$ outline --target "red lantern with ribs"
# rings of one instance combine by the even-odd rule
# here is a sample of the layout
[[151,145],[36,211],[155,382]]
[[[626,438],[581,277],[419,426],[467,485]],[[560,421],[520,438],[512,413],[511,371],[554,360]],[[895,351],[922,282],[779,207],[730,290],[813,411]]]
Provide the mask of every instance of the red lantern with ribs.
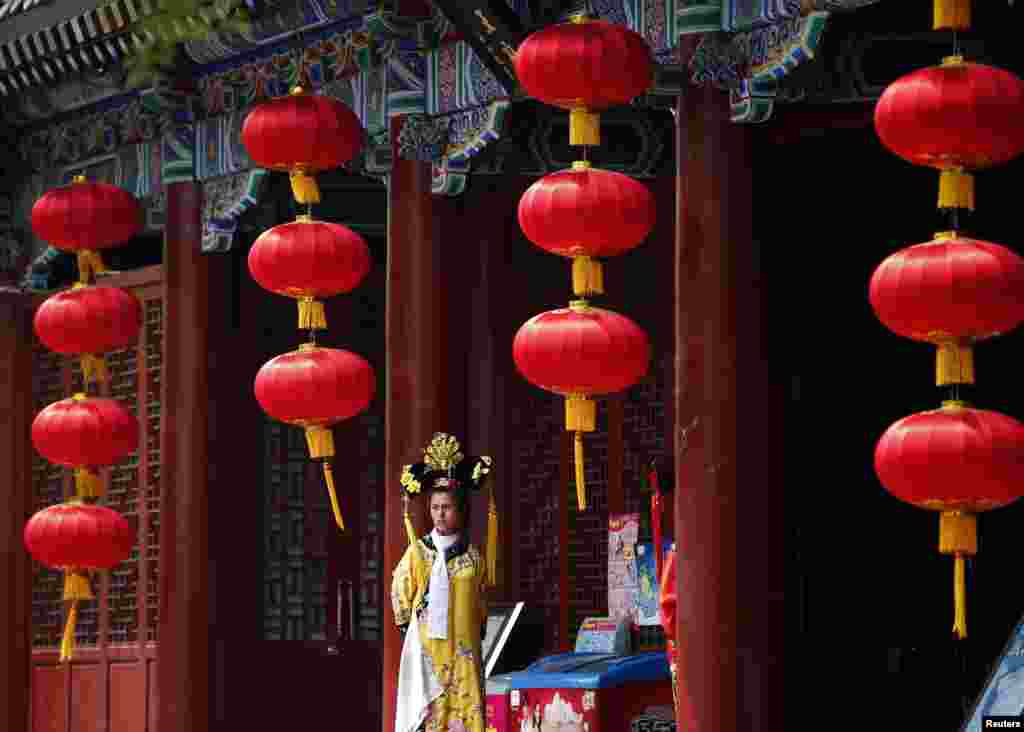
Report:
[[653,80],[653,63],[650,49],[643,37],[624,26],[578,15],[570,22],[550,26],[532,34],[519,46],[514,58],[514,65],[517,77],[527,94],[547,104],[570,111],[570,146],[595,146],[600,144],[599,112],[612,107],[626,104],[649,89]]
[[275,226],[258,237],[248,255],[249,271],[260,286],[272,292],[299,299],[299,329],[325,329],[327,325],[321,298],[348,292],[355,288],[369,272],[371,264],[369,249],[361,236],[344,226],[338,224],[312,220],[309,216],[299,216],[296,221]]
[[97,251],[128,241],[141,230],[143,221],[142,210],[136,198],[125,190],[105,183],[87,182],[83,176],[77,176],[71,184],[48,191],[35,202],[31,215],[31,225],[36,236],[58,249],[77,253],[81,282],[90,282],[93,273],[103,271],[104,267]]
[[36,450],[51,463],[75,468],[75,478],[79,497],[99,498],[101,484],[97,472],[97,467],[115,464],[138,448],[139,428],[136,418],[114,399],[89,397],[77,393],[74,397],[56,402],[46,407],[36,416],[31,429],[31,439]]
[[874,116],[875,128],[882,143],[895,154],[914,164],[941,170],[939,207],[975,209],[974,180],[968,172],[1007,163],[1024,152],[1024,127],[1019,123],[1024,115],[1024,81],[1010,72],[986,65],[967,62],[960,56],[945,58],[941,66],[921,69],[900,78],[888,86],[877,103]]
[[584,301],[573,301],[568,308],[544,312],[528,320],[518,331],[513,342],[513,357],[518,370],[531,384],[566,397],[566,429],[575,433],[574,450],[578,505],[580,511],[586,510],[582,433],[596,430],[596,403],[589,397],[623,391],[633,385],[645,375],[650,358],[650,345],[645,332],[629,318],[608,310],[592,307]]
[[870,282],[870,300],[875,313],[884,325],[898,335],[937,345],[936,380],[938,385],[974,383],[972,343],[1010,331],[1024,321],[1024,259],[1002,245],[946,233],[938,233],[932,241],[906,248],[888,257],[875,271]]
[[76,620],[79,602],[93,598],[88,573],[113,568],[129,557],[135,542],[134,534],[125,518],[109,508],[72,501],[46,508],[34,515],[25,526],[23,537],[26,548],[36,561],[65,573],[63,600],[71,602],[61,644],[60,662],[68,662],[72,658]]
[[327,96],[307,93],[300,87],[295,87],[289,96],[264,102],[250,112],[243,123],[240,140],[256,165],[269,169],[289,172],[294,195],[299,204],[319,203],[321,194],[312,175],[344,165],[357,155],[363,144],[364,134],[359,118],[342,102]]
[[254,386],[255,396],[261,407],[269,416],[282,422],[304,428],[311,457],[321,461],[335,519],[340,530],[345,529],[336,494],[329,458],[335,454],[333,438],[330,426],[355,416],[367,408],[375,394],[376,378],[373,368],[364,358],[348,351],[318,346],[312,343],[301,344],[299,350],[280,355],[267,362],[257,374]]
[[96,354],[125,348],[136,343],[141,326],[141,305],[132,294],[119,288],[101,286],[89,287],[77,286],[70,290],[58,293],[44,301],[34,316],[34,328],[41,342],[53,352],[71,355],[82,355],[83,374],[88,382],[92,380],[107,381],[105,362]]
[[573,260],[573,290],[575,295],[583,297],[604,293],[601,264],[593,257],[608,257],[620,255],[639,245],[648,235],[655,224],[656,210],[653,196],[641,182],[620,173],[593,168],[586,161],[576,161],[571,170],[564,170],[545,176],[529,187],[521,198],[518,209],[519,224],[527,238],[542,249]]
[[971,408],[961,401],[946,401],[940,409],[912,415],[896,422],[880,438],[875,451],[875,470],[883,486],[897,498],[918,507],[941,512],[939,552],[955,557],[954,569],[955,633],[961,638],[966,637],[965,557],[977,554],[976,514],[1008,505],[1024,495],[1024,424],[998,412]]

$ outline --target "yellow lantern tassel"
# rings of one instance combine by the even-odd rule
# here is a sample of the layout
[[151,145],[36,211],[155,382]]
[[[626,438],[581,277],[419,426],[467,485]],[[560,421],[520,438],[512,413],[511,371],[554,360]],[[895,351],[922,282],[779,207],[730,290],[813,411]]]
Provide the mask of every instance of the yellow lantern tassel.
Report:
[[417,536],[411,520],[411,517],[408,510],[409,499],[406,494],[403,498],[403,514],[404,524],[409,542],[410,546],[417,544]]
[[601,145],[600,128],[600,115],[581,107],[570,109],[570,146],[597,146]]
[[77,252],[77,263],[79,271],[79,282],[83,284],[88,284],[93,282],[95,275],[106,271],[106,268],[99,254],[92,250],[81,250]]
[[566,430],[575,433],[574,442],[574,458],[576,482],[578,505],[580,511],[586,510],[586,497],[584,479],[584,472],[582,432],[593,432],[596,428],[596,403],[582,394],[571,394],[566,397]]
[[102,497],[104,493],[104,489],[103,482],[100,475],[84,467],[79,467],[74,470],[74,476],[76,493],[76,497],[80,499],[98,499]]
[[297,167],[290,172],[290,181],[293,193],[296,201],[302,204],[307,204],[320,203],[321,198],[319,189],[314,178],[307,173],[303,168]]
[[576,432],[574,438],[574,456],[576,487],[578,506],[578,510],[582,512],[586,509],[586,495],[584,479],[584,459],[582,433]]
[[971,13],[971,0],[934,0],[933,13],[933,30],[956,30],[960,31],[970,29],[972,20]]
[[345,525],[340,510],[335,488],[331,463],[325,460],[322,464],[325,481],[327,486],[334,517],[339,529],[343,532],[345,531]]
[[975,194],[974,179],[972,175],[966,172],[961,168],[942,170],[940,175],[938,209],[966,209],[974,211],[975,207]]
[[306,439],[311,458],[316,459],[323,459],[335,456],[335,451],[332,431],[329,427],[321,426],[308,426],[305,430]]
[[65,582],[63,600],[70,600],[71,604],[63,633],[60,649],[60,663],[71,662],[73,655],[79,601],[91,599],[94,597],[87,577],[73,570],[67,570],[65,576]]
[[973,351],[971,346],[952,339],[941,340],[937,343],[936,366],[936,386],[943,386],[954,384],[975,384]]
[[966,637],[966,604],[965,557],[977,554],[977,520],[976,515],[959,511],[945,511],[940,516],[940,532],[939,551],[944,555],[954,555],[954,620],[953,631],[961,641]]
[[311,297],[303,297],[298,300],[298,309],[299,313],[298,322],[298,328],[301,330],[325,330],[327,326],[324,305],[322,302],[315,300]]
[[73,659],[74,641],[74,635],[77,622],[77,617],[78,605],[76,600],[70,607],[60,646],[60,650],[59,663],[65,663],[69,662]]
[[419,547],[419,543],[411,519],[408,508],[410,500],[408,494],[403,494],[403,513],[404,523],[412,554],[412,561],[415,567],[421,566],[422,559]]
[[497,583],[497,572],[498,532],[498,518],[494,493],[492,487],[489,498],[486,559],[487,567],[487,586],[494,587]]
[[107,383],[109,380],[109,373],[105,361],[103,357],[90,354],[83,354],[80,358],[80,362],[84,381],[87,383]]
[[573,291],[575,295],[584,297],[597,294],[598,295],[604,294],[603,271],[601,262],[586,256],[573,257],[572,268]]
[[322,461],[322,468],[330,499],[335,520],[340,530],[345,531],[344,524],[337,499],[333,477],[333,472],[328,458],[334,457],[335,453],[333,434],[329,427],[317,425],[305,427],[305,434],[311,458]]
[[954,558],[954,597],[955,615],[953,631],[959,640],[967,638],[966,607],[965,563],[963,554],[956,554]]

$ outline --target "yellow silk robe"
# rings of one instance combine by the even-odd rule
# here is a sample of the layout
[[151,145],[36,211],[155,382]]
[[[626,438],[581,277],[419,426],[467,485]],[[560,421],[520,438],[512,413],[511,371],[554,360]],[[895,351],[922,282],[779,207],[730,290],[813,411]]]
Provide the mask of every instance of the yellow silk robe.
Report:
[[[447,639],[428,639],[427,611],[417,612],[422,609],[436,552],[429,538],[425,537],[409,547],[394,572],[391,594],[396,623],[401,626],[417,621],[424,667],[440,686],[441,694],[431,702],[423,727],[426,732],[485,732],[485,705],[483,695],[483,672],[481,650],[481,633],[486,620],[485,577],[485,561],[476,546],[458,543],[449,549],[447,565],[450,586]],[[426,705],[427,699],[403,698],[399,695],[398,705]],[[410,709],[414,718],[421,710]],[[403,652],[403,665],[407,661]]]

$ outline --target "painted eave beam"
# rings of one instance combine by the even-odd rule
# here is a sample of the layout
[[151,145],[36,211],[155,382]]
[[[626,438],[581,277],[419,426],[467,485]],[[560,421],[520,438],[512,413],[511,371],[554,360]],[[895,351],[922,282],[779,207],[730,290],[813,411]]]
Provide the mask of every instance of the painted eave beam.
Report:
[[516,49],[525,36],[526,31],[519,17],[504,0],[434,0],[434,4],[455,27],[461,37],[470,45],[481,61],[492,73],[510,95],[514,94],[517,87],[512,60]]

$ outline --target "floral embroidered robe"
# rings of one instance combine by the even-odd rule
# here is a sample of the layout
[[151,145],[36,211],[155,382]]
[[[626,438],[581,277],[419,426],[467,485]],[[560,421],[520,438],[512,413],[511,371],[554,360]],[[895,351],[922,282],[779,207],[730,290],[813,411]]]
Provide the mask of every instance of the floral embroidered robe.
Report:
[[[431,702],[427,696],[405,694],[419,698],[402,698],[400,680],[398,705],[430,706],[422,728],[427,732],[485,732],[482,655],[481,651],[482,629],[486,627],[485,562],[478,549],[459,540],[445,551],[450,584],[447,640],[428,638],[427,612],[429,580],[436,553],[431,536],[427,535],[408,548],[394,573],[391,594],[396,623],[403,629],[416,620],[422,654],[417,657],[426,673],[434,678],[441,694]],[[405,667],[411,658],[403,649],[401,676],[405,677],[411,671]],[[406,718],[418,718],[421,709],[406,707]],[[415,729],[399,730],[396,722],[396,732],[415,732]]]

